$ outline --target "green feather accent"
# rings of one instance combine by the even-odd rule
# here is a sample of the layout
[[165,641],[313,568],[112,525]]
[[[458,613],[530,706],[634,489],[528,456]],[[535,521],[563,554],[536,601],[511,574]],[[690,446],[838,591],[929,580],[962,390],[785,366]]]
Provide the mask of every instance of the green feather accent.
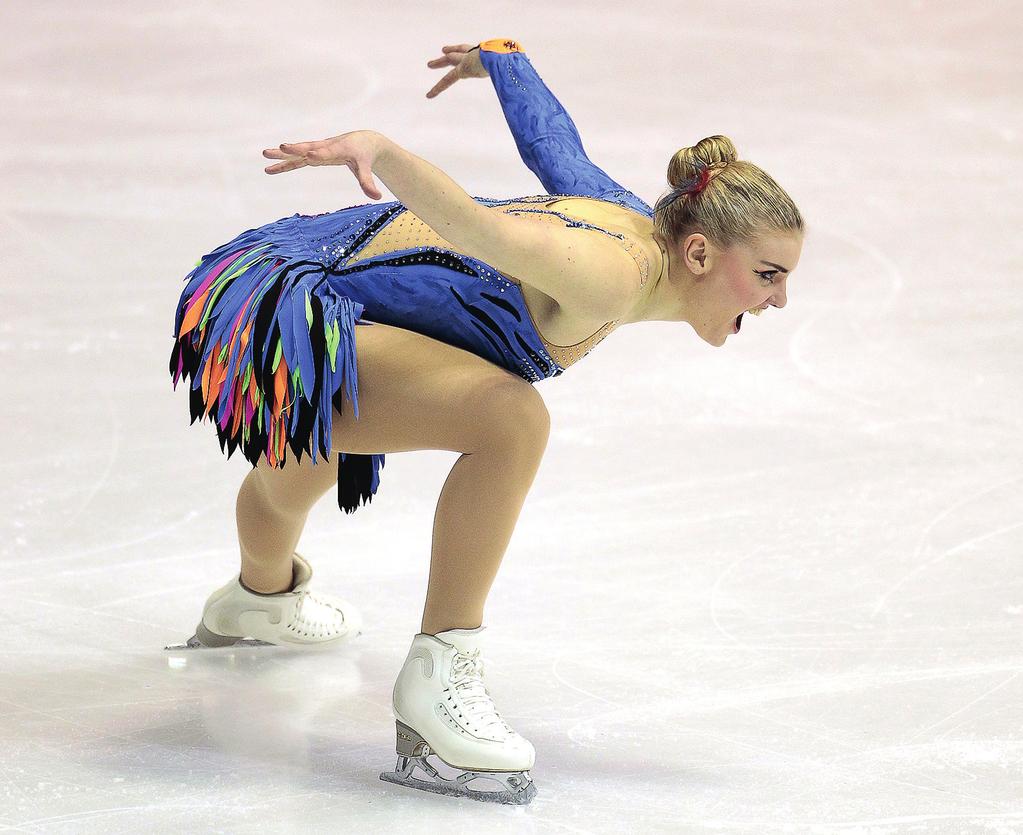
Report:
[[282,341],[278,339],[274,357],[271,371],[276,372],[282,356],[283,351],[282,348]]
[[311,329],[313,322],[313,312],[311,304],[309,292],[306,289],[305,296],[305,307],[307,324],[307,328]]
[[340,340],[340,331],[336,318],[330,327],[325,328],[325,338],[332,371],[336,371],[336,360],[337,352]]
[[[204,314],[198,326],[203,328],[214,310],[216,302],[231,280],[257,262],[265,259],[259,252],[271,245],[267,244],[245,253],[233,262],[230,271],[226,270],[216,281],[209,290],[210,294],[204,306]],[[255,257],[250,257],[255,253]]]

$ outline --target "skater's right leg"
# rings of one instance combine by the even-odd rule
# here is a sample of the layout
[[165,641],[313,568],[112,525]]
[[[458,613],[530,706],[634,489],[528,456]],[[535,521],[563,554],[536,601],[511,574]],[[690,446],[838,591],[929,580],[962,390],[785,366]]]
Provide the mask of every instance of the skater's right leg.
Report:
[[517,415],[516,430],[509,432],[497,431],[490,435],[475,452],[463,454],[453,466],[440,495],[434,520],[430,575],[421,631],[433,635],[445,630],[460,628],[472,629],[482,625],[485,602],[510,540],[521,509],[539,466],[549,434],[549,416],[524,398],[518,398],[498,408],[504,419]]
[[463,453],[454,465],[439,498],[434,524],[429,585],[421,630],[430,634],[453,628],[473,628],[481,625],[485,601],[513,532],[526,495],[534,479],[549,436],[550,418],[540,394],[524,379],[471,353],[407,330],[377,324],[356,328],[359,380],[359,419],[355,418],[347,400],[345,414],[334,412],[333,441],[335,450],[364,454],[440,448]]
[[380,778],[408,786],[499,803],[529,803],[536,791],[529,774],[535,755],[534,747],[503,721],[484,683],[482,608],[547,443],[550,420],[540,395],[526,380],[473,354],[410,331],[378,325],[356,329],[360,412],[358,420],[350,407],[334,415],[332,444],[336,450],[364,454],[439,448],[462,453],[442,489],[435,518],[429,587],[421,634],[416,635],[393,690],[398,762],[395,771],[382,774]]

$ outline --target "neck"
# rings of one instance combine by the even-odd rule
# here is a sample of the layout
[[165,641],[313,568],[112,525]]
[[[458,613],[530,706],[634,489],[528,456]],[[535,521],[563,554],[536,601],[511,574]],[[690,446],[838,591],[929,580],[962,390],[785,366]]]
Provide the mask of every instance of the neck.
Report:
[[660,251],[661,269],[655,279],[650,280],[644,289],[643,296],[629,312],[620,321],[620,325],[642,321],[685,321],[682,301],[677,289],[678,285],[676,271],[673,267],[670,248],[664,238],[658,232],[653,232],[653,241]]

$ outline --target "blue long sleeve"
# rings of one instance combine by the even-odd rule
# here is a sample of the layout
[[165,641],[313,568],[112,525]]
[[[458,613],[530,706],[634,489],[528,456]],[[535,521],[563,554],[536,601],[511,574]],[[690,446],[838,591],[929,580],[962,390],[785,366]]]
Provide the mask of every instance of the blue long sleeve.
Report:
[[612,200],[649,216],[653,215],[651,207],[589,160],[583,148],[581,138],[571,117],[542,80],[517,42],[507,39],[492,39],[480,44],[480,58],[491,79],[522,160],[539,179],[547,193],[588,196]]

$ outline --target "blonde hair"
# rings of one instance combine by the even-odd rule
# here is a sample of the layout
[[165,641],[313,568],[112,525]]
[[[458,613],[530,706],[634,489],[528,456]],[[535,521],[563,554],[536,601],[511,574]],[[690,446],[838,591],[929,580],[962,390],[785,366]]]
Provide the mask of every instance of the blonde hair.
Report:
[[[739,159],[735,146],[727,136],[717,135],[702,139],[694,146],[680,149],[669,162],[667,176],[671,191],[660,198],[654,208],[654,226],[669,242],[676,242],[695,232],[699,232],[725,250],[738,243],[751,244],[771,233],[804,233],[804,221],[793,200],[775,180],[753,163]],[[701,191],[698,184],[708,176],[709,180]]]

